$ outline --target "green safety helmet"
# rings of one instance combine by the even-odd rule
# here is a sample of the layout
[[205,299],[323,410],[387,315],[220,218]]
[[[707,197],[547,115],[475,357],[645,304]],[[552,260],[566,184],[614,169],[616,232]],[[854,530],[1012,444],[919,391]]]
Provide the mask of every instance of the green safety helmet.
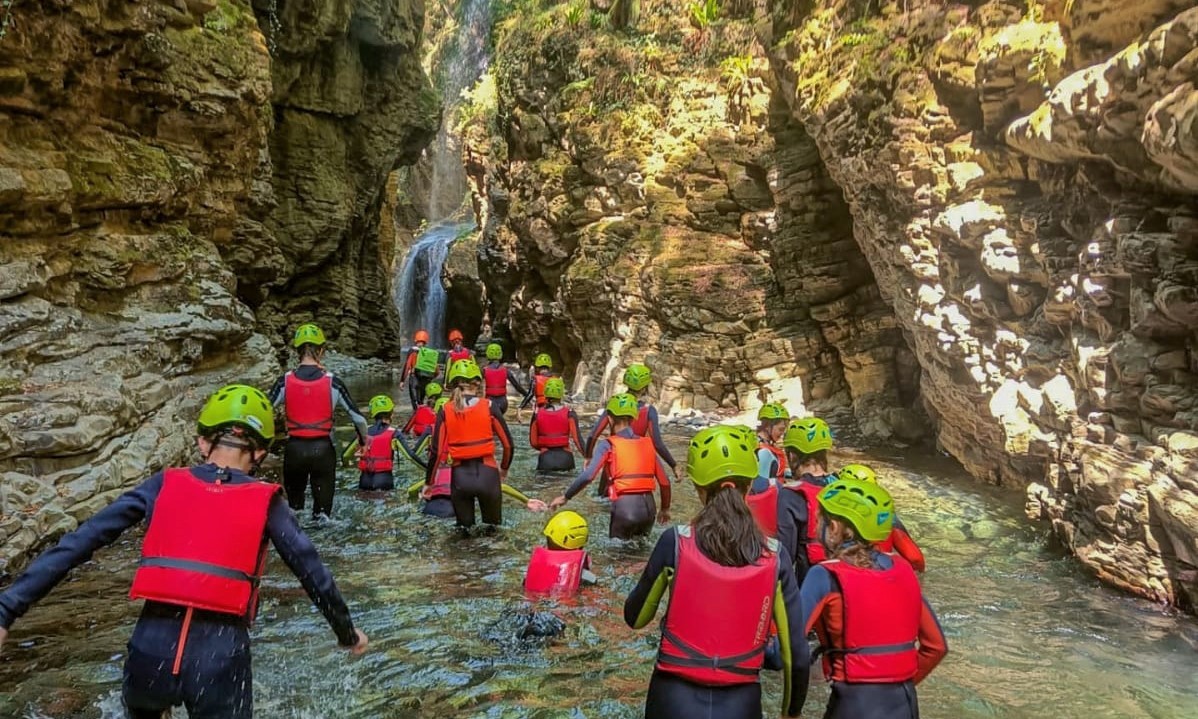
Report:
[[625,371],[623,380],[628,389],[632,391],[638,391],[647,387],[651,381],[651,372],[648,366],[642,363],[632,363]]
[[788,410],[780,403],[767,403],[760,408],[757,415],[758,421],[788,420],[790,416]]
[[818,502],[825,513],[832,517],[843,520],[850,524],[861,539],[872,543],[887,539],[892,532],[894,520],[894,507],[890,494],[879,485],[852,479],[838,479],[821,490],[818,496]]
[[635,419],[639,414],[640,409],[636,398],[630,394],[626,393],[621,393],[612,396],[608,401],[605,408],[608,415],[614,417],[625,417]]
[[559,377],[551,377],[544,383],[543,393],[546,399],[562,399],[565,392],[565,385],[563,379]]
[[439,412],[445,404],[449,403],[452,400],[448,397],[439,397],[434,405],[434,411]]
[[541,353],[536,355],[534,362],[534,367],[539,368],[541,367],[552,368],[553,364],[552,358],[546,353]]
[[305,344],[312,344],[320,347],[326,343],[326,338],[322,330],[316,325],[309,322],[298,327],[294,336],[292,344],[294,348],[298,348]]
[[837,472],[837,476],[842,479],[847,479],[871,483],[877,483],[876,473],[868,466],[861,464],[850,464],[845,466]]
[[586,545],[589,533],[587,521],[582,516],[571,510],[563,510],[550,519],[542,533],[560,547],[567,550],[581,549]]
[[443,393],[443,389],[442,385],[436,382],[429,382],[425,388],[425,397],[437,397]]
[[273,407],[267,398],[259,389],[245,385],[236,384],[223,387],[212,395],[203,407],[197,422],[198,431],[200,435],[208,436],[227,428],[240,428],[247,431],[264,444],[268,443],[274,438],[275,432]]
[[489,343],[485,349],[485,355],[488,360],[500,360],[503,355],[503,350],[500,344],[494,343]]
[[700,430],[690,441],[687,459],[687,473],[692,482],[698,486],[705,487],[726,479],[752,481],[758,474],[758,463],[756,454],[757,438],[749,428],[741,426],[718,425]]
[[796,420],[790,424],[782,440],[783,447],[795,450],[804,454],[812,454],[818,451],[832,449],[833,441],[831,431],[826,423],[821,419],[812,417]]
[[446,384],[452,386],[459,381],[469,381],[481,379],[481,371],[476,361],[471,358],[465,358],[454,362],[449,369],[446,378]]
[[372,418],[380,414],[388,414],[394,411],[395,405],[391,398],[385,395],[376,395],[369,400],[369,411]]

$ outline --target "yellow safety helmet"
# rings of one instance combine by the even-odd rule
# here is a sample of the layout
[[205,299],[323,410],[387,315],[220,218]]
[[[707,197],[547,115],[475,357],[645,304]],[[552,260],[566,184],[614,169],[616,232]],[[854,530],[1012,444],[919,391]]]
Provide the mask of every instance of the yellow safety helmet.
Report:
[[550,519],[544,529],[543,534],[559,547],[572,550],[584,547],[588,541],[589,531],[587,521],[582,516],[571,510],[566,510],[560,512]]

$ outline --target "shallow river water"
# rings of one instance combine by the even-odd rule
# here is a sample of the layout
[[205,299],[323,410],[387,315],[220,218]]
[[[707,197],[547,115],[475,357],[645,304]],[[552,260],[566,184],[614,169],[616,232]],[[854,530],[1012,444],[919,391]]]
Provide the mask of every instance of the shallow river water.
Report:
[[[622,622],[622,605],[652,545],[617,546],[606,541],[606,509],[586,493],[570,504],[593,522],[591,550],[601,583],[572,604],[544,605],[568,625],[564,635],[545,645],[518,641],[522,572],[545,519],[507,501],[503,528],[496,536],[458,539],[447,523],[422,516],[400,491],[381,498],[356,494],[356,469],[343,472],[332,524],[308,527],[361,626],[371,637],[371,652],[358,659],[336,649],[332,633],[277,557],[272,558],[254,636],[255,704],[260,718],[475,717],[483,718],[639,717],[656,647],[656,631],[631,632]],[[904,521],[929,558],[924,590],[941,617],[951,654],[919,690],[925,719],[968,719],[986,717],[1077,719],[1198,718],[1198,627],[1194,622],[1106,589],[1045,546],[1043,529],[1023,520],[1013,497],[978,486],[945,458],[845,451],[837,458],[869,461],[895,495]],[[118,695],[124,646],[139,607],[125,599],[141,534],[135,531],[99,554],[18,623],[0,658],[0,717],[121,717]],[[509,481],[531,495],[551,500],[569,480],[534,477],[526,429],[512,422],[519,452]],[[393,389],[394,379],[361,377],[352,386],[361,404],[373,393]],[[690,485],[675,490],[675,520],[684,522],[699,506]],[[820,716],[826,693],[816,669],[805,717]],[[781,684],[776,675],[765,678],[768,714],[776,717]],[[668,438],[677,456],[684,456],[685,436]],[[403,467],[403,480],[415,481],[414,467]]]

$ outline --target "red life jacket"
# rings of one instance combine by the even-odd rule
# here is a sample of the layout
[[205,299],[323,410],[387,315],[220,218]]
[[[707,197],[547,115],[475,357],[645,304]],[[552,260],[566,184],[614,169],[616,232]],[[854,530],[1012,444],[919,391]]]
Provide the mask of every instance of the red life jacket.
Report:
[[585,567],[587,554],[585,550],[552,550],[543,546],[537,546],[533,551],[524,582],[524,589],[529,593],[545,594],[556,597],[573,595],[579,591],[582,571]]
[[450,403],[443,408],[444,428],[447,437],[449,457],[456,461],[494,456],[494,440],[490,402],[485,399],[479,399],[475,404],[460,412]]
[[637,416],[632,422],[631,427],[632,431],[636,434],[643,437],[648,435],[650,430],[649,413],[650,405],[640,405]]
[[551,375],[545,374],[537,374],[534,378],[534,391],[537,408],[542,407],[547,404],[547,399],[544,394],[544,387]]
[[392,443],[397,430],[389,427],[375,435],[368,435],[368,442],[365,453],[359,462],[359,469],[364,472],[376,473],[393,471],[393,456]]
[[630,439],[616,435],[612,435],[607,438],[611,445],[611,450],[607,460],[607,471],[610,479],[609,488],[609,499],[615,500],[622,495],[653,492],[657,485],[656,464],[656,451],[651,439],[646,437],[638,437]]
[[904,559],[893,557],[891,568],[884,570],[859,568],[836,560],[826,561],[821,565],[834,575],[839,585],[843,601],[843,646],[826,648],[824,656],[825,675],[830,679],[852,683],[893,683],[904,682],[914,678],[918,669],[917,641],[922,607],[922,594],[915,572]]
[[772,478],[781,480],[785,477],[785,473],[787,468],[786,455],[783,449],[769,443],[759,441],[758,449],[765,449],[771,452],[775,457],[777,461],[777,466],[776,473]]
[[772,485],[764,492],[746,494],[746,502],[764,534],[770,538],[776,538],[778,529],[778,508],[779,500],[778,489],[776,485]]
[[299,438],[314,438],[329,437],[332,431],[334,410],[332,394],[332,375],[326,373],[316,380],[304,381],[295,376],[293,372],[288,372],[285,377],[285,412],[286,424],[289,436]]
[[483,374],[485,382],[485,393],[487,397],[505,397],[507,393],[508,375],[507,367],[501,366],[493,368],[489,366],[483,368]]
[[436,415],[432,408],[427,405],[421,405],[415,411],[412,418],[411,425],[410,434],[419,436],[435,425]]
[[428,500],[439,497],[448,497],[451,493],[452,468],[447,465],[442,465],[434,472],[432,485],[426,484],[422,495],[425,500]]
[[569,443],[570,423],[569,418],[569,408],[565,406],[560,406],[556,409],[541,408],[537,410],[535,419],[538,433],[538,449],[567,447]]
[[803,481],[787,488],[802,494],[807,504],[807,523],[805,536],[799,539],[804,543],[809,566],[813,566],[827,559],[827,551],[817,536],[819,521],[819,513],[818,494],[824,488],[809,482]]
[[676,566],[670,589],[669,603],[662,625],[662,637],[657,660],[657,669],[702,685],[718,686],[757,683],[772,620],[778,568],[776,553],[766,553],[755,564],[743,567],[722,566],[704,556],[691,536],[690,527],[679,527],[677,531]]
[[270,502],[280,486],[258,481],[232,484],[202,481],[188,469],[165,469],[162,486],[143,541],[141,558],[130,591],[130,599],[143,599],[244,617],[252,621],[257,607],[258,582],[265,565],[266,539],[265,529]]
[[448,353],[448,358],[450,366],[454,362],[472,357],[472,351],[464,347],[459,350],[450,350]]

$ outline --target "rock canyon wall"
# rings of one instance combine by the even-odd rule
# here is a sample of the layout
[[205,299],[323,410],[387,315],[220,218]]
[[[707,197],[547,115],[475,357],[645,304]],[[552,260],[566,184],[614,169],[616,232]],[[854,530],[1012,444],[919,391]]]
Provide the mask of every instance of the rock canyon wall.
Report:
[[1198,318],[1198,217],[1195,137],[1198,12],[1182,2],[998,2],[966,4],[775,1],[765,35],[778,97],[817,147],[822,165],[848,202],[855,237],[918,362],[923,403],[936,424],[938,443],[980,479],[1028,491],[1029,514],[1049,520],[1062,543],[1103,579],[1146,597],[1193,606],[1198,594],[1198,485],[1193,478],[1198,449],[1194,341]]
[[382,178],[398,162],[412,158],[435,126],[436,108],[426,79],[407,54],[420,43],[421,2],[356,0],[192,0],[169,2],[118,0],[16,0],[0,49],[0,493],[0,575],[13,570],[32,545],[54,539],[156,468],[189,457],[197,404],[215,387],[230,380],[266,385],[277,368],[275,351],[296,323],[311,318],[327,322],[339,350],[361,353],[383,352],[393,324],[373,230]]
[[1198,319],[1198,151],[1194,140],[1198,15],[1191,2],[1027,1],[952,3],[770,0],[722,4],[714,21],[685,3],[646,0],[634,28],[613,27],[601,0],[560,5],[531,1],[506,4],[509,16],[497,26],[495,64],[464,113],[465,156],[484,230],[479,255],[491,323],[527,356],[544,349],[581,370],[578,385],[592,398],[617,386],[617,370],[633,359],[652,363],[667,407],[750,409],[771,396],[859,427],[867,437],[913,439],[932,429],[939,445],[979,478],[1028,492],[1029,514],[1049,521],[1063,545],[1106,581],[1162,602],[1192,603],[1198,592],[1198,397],[1193,342]]

